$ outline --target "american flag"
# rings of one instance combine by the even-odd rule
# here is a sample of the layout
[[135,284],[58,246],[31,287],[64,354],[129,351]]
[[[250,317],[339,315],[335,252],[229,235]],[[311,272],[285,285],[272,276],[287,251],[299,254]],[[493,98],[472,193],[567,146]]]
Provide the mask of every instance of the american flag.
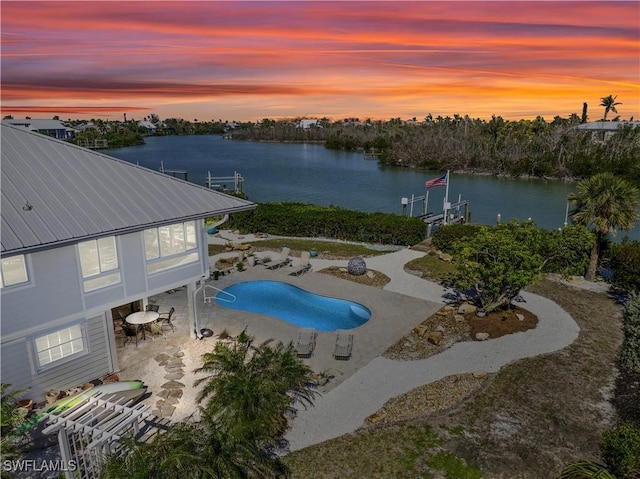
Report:
[[447,185],[447,174],[446,172],[443,176],[433,179],[426,181],[425,185],[427,189],[428,188],[434,187],[445,186]]

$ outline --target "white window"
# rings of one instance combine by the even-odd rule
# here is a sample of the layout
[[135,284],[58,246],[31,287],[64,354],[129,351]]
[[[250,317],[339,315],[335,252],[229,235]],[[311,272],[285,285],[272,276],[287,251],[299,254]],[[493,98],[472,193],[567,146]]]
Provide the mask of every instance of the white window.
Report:
[[28,282],[28,277],[24,255],[17,255],[6,258],[2,258],[1,263],[0,287],[3,287]]
[[145,252],[147,263],[147,272],[153,273],[176,267],[185,264],[195,262],[199,260],[199,255],[197,249],[197,242],[195,221],[181,223],[145,230],[144,234]]
[[72,326],[35,338],[34,342],[37,361],[39,369],[61,360],[69,358],[86,352],[86,338],[85,329],[80,323]]
[[86,241],[78,244],[82,275],[84,279],[84,291],[88,292],[114,284],[120,283],[121,279],[119,269],[117,250],[115,237],[114,236]]

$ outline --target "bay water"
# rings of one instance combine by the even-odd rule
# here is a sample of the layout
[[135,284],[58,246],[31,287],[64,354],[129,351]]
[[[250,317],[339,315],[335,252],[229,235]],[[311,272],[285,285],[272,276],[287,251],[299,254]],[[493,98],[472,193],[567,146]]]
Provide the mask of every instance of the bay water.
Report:
[[[411,204],[411,198],[425,196],[428,190],[427,212],[441,213],[445,191],[444,187],[425,189],[425,181],[441,176],[441,172],[381,166],[374,160],[364,158],[362,154],[330,150],[316,144],[248,142],[228,140],[218,135],[147,137],[144,145],[105,150],[108,155],[155,170],[185,170],[189,181],[204,186],[209,171],[212,177],[231,177],[237,171],[244,179],[244,192],[252,202],[300,202],[326,206],[333,205],[365,212],[382,212],[403,214],[402,197],[409,200],[405,213],[416,216],[422,212],[424,199]],[[450,174],[449,201],[468,200],[472,223],[494,224],[499,214],[503,222],[515,217],[520,220],[531,219],[539,226],[549,229],[562,227],[567,218],[567,194],[575,190],[575,183],[557,180],[497,178],[493,176]],[[618,233],[618,238],[627,235],[633,239],[640,239],[640,224],[632,230]],[[227,188],[233,188],[233,182],[227,182]]]

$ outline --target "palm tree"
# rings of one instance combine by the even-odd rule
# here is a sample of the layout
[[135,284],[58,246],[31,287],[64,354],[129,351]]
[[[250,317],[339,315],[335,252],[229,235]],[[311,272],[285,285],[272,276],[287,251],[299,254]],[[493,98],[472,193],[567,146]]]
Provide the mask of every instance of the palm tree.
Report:
[[596,237],[591,252],[589,265],[585,276],[586,280],[593,280],[596,274],[601,244],[607,234],[617,235],[617,229],[626,230],[632,229],[635,223],[639,219],[638,208],[640,204],[639,189],[631,183],[608,172],[604,172],[583,180],[578,183],[576,192],[568,194],[568,201],[574,207],[570,217],[574,224],[586,226],[593,229]]
[[195,373],[208,373],[209,376],[196,380],[195,386],[204,385],[197,397],[198,403],[204,403],[203,410],[208,414],[222,427],[229,430],[240,428],[250,432],[251,436],[268,447],[281,438],[287,428],[287,416],[297,402],[307,406],[312,405],[316,392],[311,369],[296,357],[293,344],[286,345],[279,343],[273,348],[267,341],[258,346],[254,346],[252,337],[243,331],[232,344],[217,343],[213,352],[204,354],[202,367],[197,369]]
[[606,121],[609,111],[617,112],[616,106],[622,104],[621,102],[615,102],[617,96],[609,95],[609,96],[601,98],[601,102],[600,106],[605,107],[604,120]]

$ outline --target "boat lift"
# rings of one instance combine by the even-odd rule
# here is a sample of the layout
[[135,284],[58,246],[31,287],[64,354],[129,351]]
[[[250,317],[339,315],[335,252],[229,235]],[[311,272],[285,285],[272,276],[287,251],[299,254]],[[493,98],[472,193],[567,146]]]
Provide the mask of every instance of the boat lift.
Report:
[[212,177],[209,170],[207,176],[205,179],[205,187],[212,189],[223,191],[228,190],[227,184],[233,184],[233,191],[236,193],[243,193],[243,187],[244,179],[239,173],[235,172],[233,176],[225,177]]

